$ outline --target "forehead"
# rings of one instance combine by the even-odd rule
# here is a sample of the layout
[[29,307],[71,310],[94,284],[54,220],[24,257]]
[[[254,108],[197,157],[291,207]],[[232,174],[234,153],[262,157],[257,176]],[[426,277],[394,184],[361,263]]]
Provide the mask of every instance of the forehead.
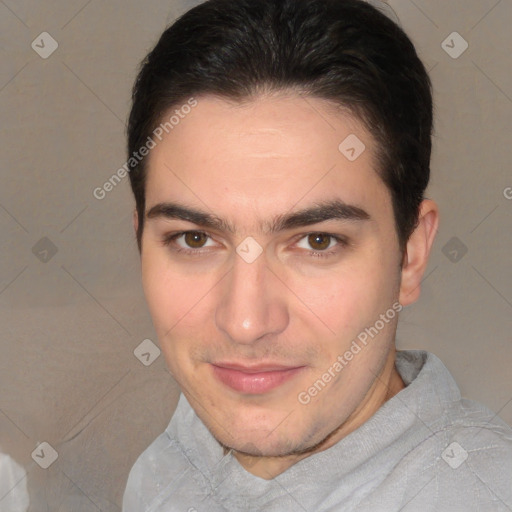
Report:
[[264,96],[240,104],[209,96],[198,97],[196,106],[166,133],[150,153],[147,166],[146,203],[148,209],[156,203],[172,200],[199,207],[234,221],[243,217],[247,220],[250,211],[257,219],[263,219],[316,202],[338,199],[352,205],[389,208],[389,193],[375,170],[375,142],[359,121],[325,100],[290,95]]

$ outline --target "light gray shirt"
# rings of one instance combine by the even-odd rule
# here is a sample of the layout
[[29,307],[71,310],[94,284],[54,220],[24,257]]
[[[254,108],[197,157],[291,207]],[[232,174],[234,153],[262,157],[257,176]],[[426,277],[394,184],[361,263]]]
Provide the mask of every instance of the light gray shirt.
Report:
[[479,403],[462,398],[455,382],[439,358],[425,351],[398,351],[395,366],[407,386],[389,400],[367,421],[332,447],[303,459],[272,480],[262,479],[246,471],[231,453],[224,456],[222,448],[197,416],[183,394],[168,427],[140,456],[130,472],[123,500],[123,512],[229,512],[262,511],[268,512],[401,511],[461,511],[465,512],[512,511],[512,429],[494,413]]

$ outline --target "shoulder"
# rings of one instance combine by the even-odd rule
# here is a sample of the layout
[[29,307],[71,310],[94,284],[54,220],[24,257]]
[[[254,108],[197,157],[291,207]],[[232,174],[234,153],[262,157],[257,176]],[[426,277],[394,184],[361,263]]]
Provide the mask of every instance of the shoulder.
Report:
[[[171,494],[183,484],[183,478],[191,478],[190,472],[191,466],[186,456],[177,442],[164,432],[155,439],[137,459],[130,471],[123,497],[123,512],[141,512],[150,508],[157,502],[162,499],[162,494]],[[197,476],[193,475],[192,480]]]
[[497,415],[481,404],[470,400],[463,399],[452,405],[437,425],[430,425],[430,432],[422,442],[408,455],[406,463],[402,468],[408,470],[414,467],[412,473],[418,476],[422,487],[418,494],[427,494],[430,502],[444,510],[459,510],[462,505],[468,510],[510,510],[512,506],[512,428]]
[[[487,496],[490,502],[505,503],[512,507],[512,428],[508,425],[497,415],[481,404],[468,400],[462,400],[460,406],[463,412],[460,419],[447,426],[443,441],[446,446],[441,454],[442,462],[446,463],[448,475],[452,475],[454,482],[462,481],[465,485],[464,489],[480,496]],[[458,472],[460,468],[464,474],[465,479],[458,479],[454,477]]]

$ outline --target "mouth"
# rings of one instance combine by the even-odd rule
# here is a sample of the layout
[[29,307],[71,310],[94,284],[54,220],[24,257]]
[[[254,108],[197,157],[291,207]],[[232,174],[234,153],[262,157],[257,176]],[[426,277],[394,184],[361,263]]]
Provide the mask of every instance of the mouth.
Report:
[[214,375],[220,382],[233,390],[242,393],[256,395],[266,393],[279,387],[300,373],[306,366],[302,366],[294,367],[278,365],[266,365],[246,366],[237,364],[225,363],[210,364]]

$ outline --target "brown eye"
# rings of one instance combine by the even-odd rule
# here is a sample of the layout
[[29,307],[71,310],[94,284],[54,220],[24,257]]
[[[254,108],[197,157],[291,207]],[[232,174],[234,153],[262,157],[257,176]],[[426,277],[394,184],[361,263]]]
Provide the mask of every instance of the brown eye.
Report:
[[184,240],[187,245],[192,248],[200,248],[204,246],[208,239],[208,237],[205,233],[193,231],[189,231],[191,232],[184,233]]
[[308,235],[308,243],[312,249],[320,251],[324,250],[328,248],[331,242],[332,237],[330,235],[319,233],[313,233]]

